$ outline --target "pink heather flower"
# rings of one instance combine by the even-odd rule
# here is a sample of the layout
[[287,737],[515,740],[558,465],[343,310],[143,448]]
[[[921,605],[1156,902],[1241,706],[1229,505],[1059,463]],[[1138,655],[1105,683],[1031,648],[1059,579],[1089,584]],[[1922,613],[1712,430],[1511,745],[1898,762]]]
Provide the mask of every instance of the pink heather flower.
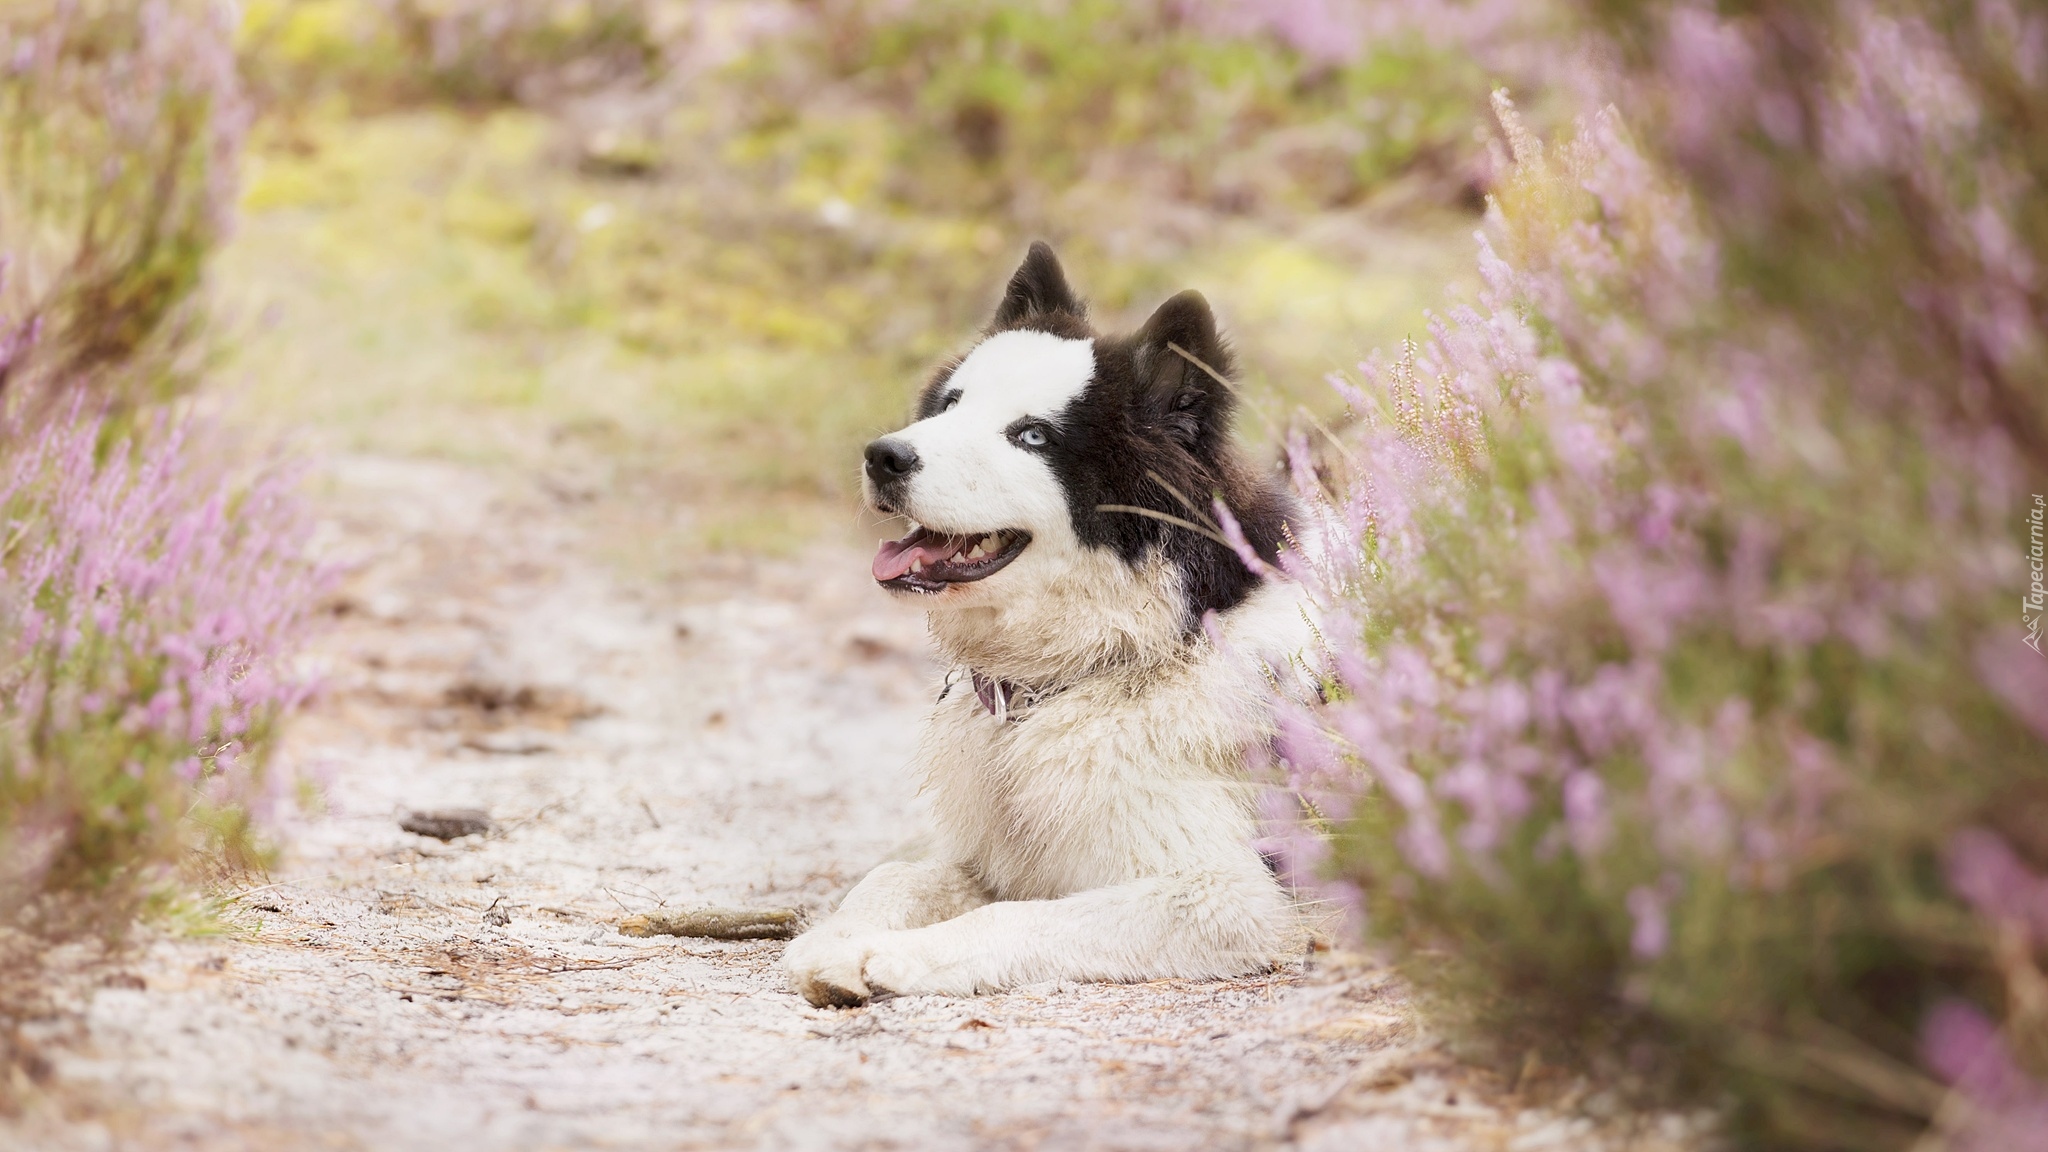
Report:
[[2048,661],[2022,643],[2015,628],[2010,634],[1987,640],[1977,650],[1977,670],[1985,685],[1993,691],[2013,715],[2044,741],[2048,741]]
[[1244,535],[1241,526],[1229,508],[1220,499],[1212,502],[1213,511],[1224,539],[1251,571],[1264,574],[1272,571],[1271,567],[1262,559]]
[[1654,959],[1663,955],[1669,944],[1669,927],[1667,913],[1668,898],[1658,887],[1638,886],[1629,892],[1626,901],[1627,908],[1634,921],[1630,944],[1634,954],[1645,959]]
[[1436,777],[1436,792],[1440,797],[1460,803],[1467,816],[1458,834],[1459,843],[1473,856],[1480,857],[1492,852],[1507,829],[1517,823],[1531,808],[1531,800],[1527,786],[1510,772],[1494,772],[1479,760],[1467,760]]
[[1266,788],[1260,794],[1259,807],[1263,834],[1257,845],[1262,854],[1274,862],[1290,887],[1302,892],[1319,894],[1333,882],[1326,874],[1331,851],[1329,843],[1304,822],[1300,800],[1294,793],[1278,788]]
[[1605,786],[1599,775],[1584,769],[1574,769],[1565,776],[1562,787],[1562,804],[1570,842],[1575,852],[1586,858],[1594,858],[1606,846],[1611,830],[1606,805]]
[[2035,876],[1999,836],[1982,828],[1965,828],[1953,835],[1947,850],[1947,873],[1950,886],[1986,919],[2028,932],[2039,946],[2048,946],[2048,879]]
[[1923,1056],[1928,1067],[1947,1082],[1954,1084],[1973,1082],[1991,1090],[1988,1094],[1998,1098],[2011,1097],[2021,1085],[2009,1075],[2009,1062],[1997,1033],[1997,1026],[1974,1007],[1952,999],[1938,1006],[1928,1015],[1922,1033]]
[[2048,1147],[2048,1088],[2028,1076],[2016,1063],[1996,1025],[1973,1005],[1950,999],[1936,1006],[1926,1017],[1921,1030],[1921,1057],[1930,1069],[1967,1099],[1969,1106],[1946,1146],[1970,1152],[2041,1152]]
[[[329,579],[301,556],[307,525],[286,472],[265,469],[252,484],[230,486],[189,424],[144,416],[133,440],[117,440],[102,454],[103,427],[80,394],[38,415],[26,404],[0,414],[0,533],[11,545],[0,557],[0,663],[16,671],[0,681],[0,771],[50,785],[70,773],[92,780],[95,767],[81,757],[114,756],[103,768],[152,780],[165,772],[224,804],[262,801],[262,749],[242,742],[257,719],[280,716],[302,701],[309,685],[287,665],[303,639],[313,603]],[[92,808],[81,816],[129,829],[136,813]],[[127,794],[129,802],[187,806],[147,790]],[[0,834],[24,815],[0,811]],[[18,885],[20,877],[0,876],[0,886]]]
[[1365,37],[1358,6],[1339,0],[1261,0],[1256,4],[1238,5],[1238,12],[1263,25],[1287,45],[1312,60],[1331,63],[1344,62],[1358,55]]
[[1528,38],[1515,33],[1539,13],[1513,0],[1406,0],[1398,5],[1367,0],[1177,0],[1174,5],[1189,21],[1213,35],[1233,37],[1268,35],[1317,65],[1352,63],[1378,44],[1416,40],[1455,45],[1497,67],[1528,77],[1556,67],[1555,55],[1532,51]]
[[1445,839],[1440,825],[1431,811],[1410,811],[1408,820],[1396,837],[1399,846],[1417,873],[1430,878],[1441,879],[1449,875],[1452,868],[1453,856]]
[[1293,770],[1292,777],[1299,788],[1303,782],[1333,777],[1340,771],[1341,760],[1336,748],[1320,725],[1300,708],[1289,703],[1276,704],[1275,718],[1278,731],[1275,740],[1275,747]]

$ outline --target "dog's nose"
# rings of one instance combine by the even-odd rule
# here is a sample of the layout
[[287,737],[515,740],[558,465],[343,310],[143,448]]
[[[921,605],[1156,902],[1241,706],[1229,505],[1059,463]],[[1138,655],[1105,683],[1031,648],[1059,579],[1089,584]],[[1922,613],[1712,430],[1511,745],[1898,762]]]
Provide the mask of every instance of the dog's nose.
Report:
[[886,485],[902,479],[917,470],[921,463],[914,447],[902,441],[885,437],[872,442],[865,448],[866,473],[871,482],[877,486]]

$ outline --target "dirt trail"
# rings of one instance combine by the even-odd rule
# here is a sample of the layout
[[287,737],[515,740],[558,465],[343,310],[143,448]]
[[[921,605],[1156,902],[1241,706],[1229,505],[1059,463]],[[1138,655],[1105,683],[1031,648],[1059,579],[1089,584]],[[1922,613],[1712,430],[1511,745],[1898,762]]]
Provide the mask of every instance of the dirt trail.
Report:
[[[290,756],[324,784],[324,811],[292,821],[275,881],[231,902],[231,936],[156,939],[121,977],[83,997],[82,1025],[56,1055],[57,1100],[0,1133],[0,1144],[40,1148],[1328,1148],[1584,1148],[1596,1145],[1591,1121],[1514,1110],[1428,1043],[1385,973],[1342,955],[1259,979],[1115,987],[1056,985],[974,1000],[894,999],[857,1011],[813,1010],[785,988],[776,967],[782,944],[629,939],[615,931],[620,918],[663,904],[799,905],[815,910],[918,828],[906,761],[931,678],[919,622],[866,587],[864,557],[836,550],[700,573],[681,589],[632,586],[589,556],[573,496],[458,464],[358,457],[337,462],[327,496],[330,543],[360,563],[321,655],[331,690],[291,734]],[[491,834],[442,844],[398,829],[406,808],[483,806],[498,822]]]

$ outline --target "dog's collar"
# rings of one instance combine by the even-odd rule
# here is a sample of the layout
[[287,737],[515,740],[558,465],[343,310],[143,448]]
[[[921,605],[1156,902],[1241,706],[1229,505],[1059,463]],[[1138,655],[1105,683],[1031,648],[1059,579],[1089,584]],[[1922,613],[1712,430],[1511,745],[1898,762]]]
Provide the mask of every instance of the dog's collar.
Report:
[[[1063,691],[1066,685],[1035,688],[1007,680],[994,678],[972,668],[966,670],[978,701],[988,714],[1002,720],[1012,722],[1021,720],[1025,710]],[[959,678],[960,669],[949,674],[938,698],[942,703]]]

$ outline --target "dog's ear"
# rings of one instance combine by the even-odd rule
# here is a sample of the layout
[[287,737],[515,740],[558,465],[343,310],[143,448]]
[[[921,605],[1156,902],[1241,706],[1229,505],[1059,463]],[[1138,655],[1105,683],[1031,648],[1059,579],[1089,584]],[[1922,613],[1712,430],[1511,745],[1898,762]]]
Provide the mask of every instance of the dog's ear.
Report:
[[1189,289],[1161,304],[1135,337],[1135,367],[1139,383],[1135,398],[1145,422],[1163,430],[1167,436],[1191,450],[1213,442],[1216,435],[1227,428],[1235,399],[1227,380],[1232,370],[1230,350],[1218,332],[1210,306],[1200,293]]
[[1079,318],[1084,316],[1085,308],[1070,289],[1058,260],[1049,244],[1038,240],[1031,244],[1024,260],[1011,279],[989,327],[992,332],[1011,327],[1033,314],[1067,313]]

